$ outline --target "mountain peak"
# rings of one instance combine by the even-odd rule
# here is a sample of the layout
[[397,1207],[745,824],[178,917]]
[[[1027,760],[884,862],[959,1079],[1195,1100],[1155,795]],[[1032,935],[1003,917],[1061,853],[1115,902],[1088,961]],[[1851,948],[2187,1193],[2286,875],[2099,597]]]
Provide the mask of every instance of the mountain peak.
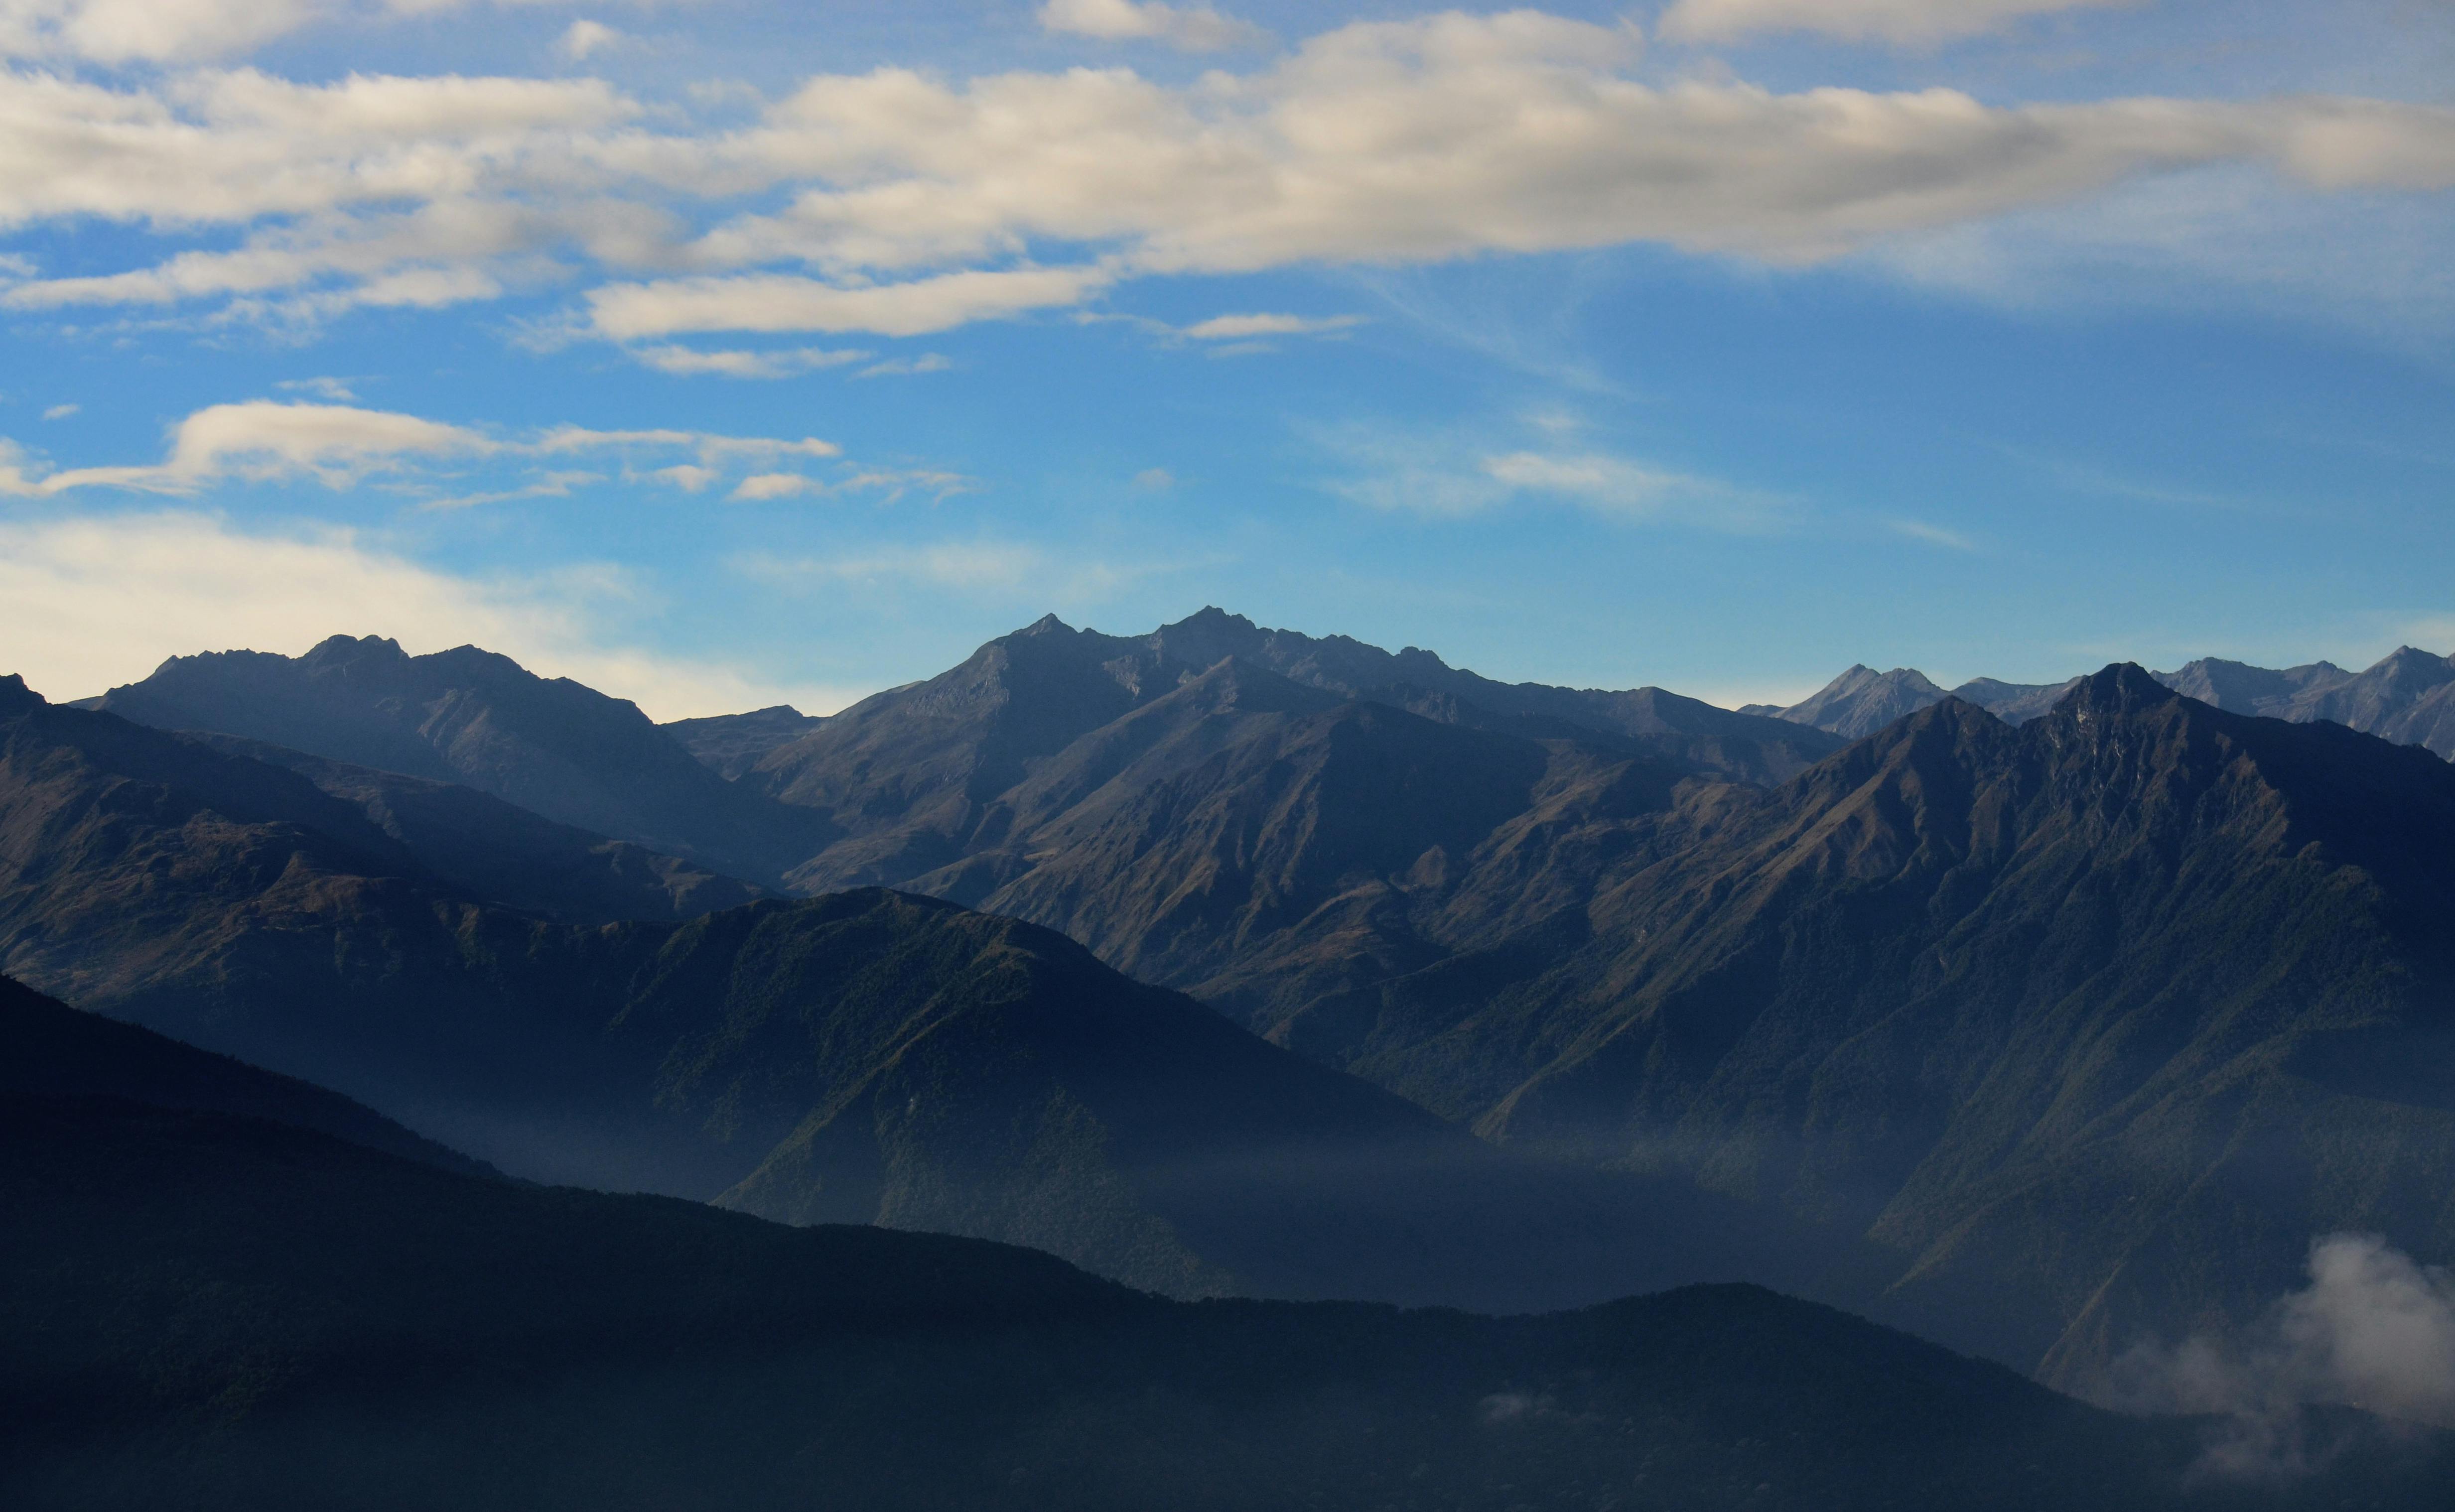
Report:
[[1163,627],[1165,629],[1234,629],[1251,631],[1257,628],[1254,621],[1243,615],[1229,613],[1214,605],[1207,605],[1175,625]]
[[1074,633],[1072,628],[1052,612],[1045,615],[1031,624],[1014,633],[1017,636],[1043,636],[1062,634],[1070,635]]
[[1905,716],[1941,701],[1947,695],[1921,673],[1905,667],[1882,674],[1862,663],[1856,663],[1810,698],[1777,713],[1775,716],[1790,722],[1818,728],[1853,740],[1866,736]]
[[48,701],[28,686],[20,675],[0,675],[0,716],[12,716],[45,706]]
[[2130,713],[2185,698],[2134,662],[2113,663],[2077,683],[2057,707],[2060,710],[2069,710],[2083,715]]
[[409,657],[396,638],[371,635],[360,637],[335,634],[320,642],[299,658],[301,662],[317,665],[366,659],[377,659],[385,661],[407,661]]

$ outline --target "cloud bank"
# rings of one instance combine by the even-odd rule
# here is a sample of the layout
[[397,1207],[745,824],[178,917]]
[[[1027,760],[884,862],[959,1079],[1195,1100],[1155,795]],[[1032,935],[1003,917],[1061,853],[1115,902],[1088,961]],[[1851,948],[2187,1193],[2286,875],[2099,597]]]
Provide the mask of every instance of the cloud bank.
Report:
[[[1954,91],[1775,90],[1740,83],[1641,83],[1633,31],[1525,10],[1341,26],[1251,70],[1164,83],[1121,67],[944,79],[901,69],[813,77],[741,128],[680,125],[596,80],[364,77],[303,86],[245,69],[175,73],[152,86],[114,88],[48,73],[0,73],[0,229],[100,219],[215,242],[115,272],[52,278],[24,268],[0,277],[0,304],[27,312],[216,301],[239,314],[317,318],[360,305],[443,306],[560,282],[581,286],[574,331],[628,344],[713,332],[917,334],[1086,304],[1131,278],[1329,264],[1391,264],[1644,243],[1785,267],[2078,200],[2176,171],[2239,165],[2309,192],[2440,191],[2455,186],[2455,109],[2325,95],[2242,100],[2130,99],[1998,107]],[[1063,8],[1051,24],[1161,26],[1162,10],[1115,4]],[[1771,0],[1714,0],[1684,27],[1790,13]],[[1854,0],[1816,13],[1929,18],[1943,7]]]

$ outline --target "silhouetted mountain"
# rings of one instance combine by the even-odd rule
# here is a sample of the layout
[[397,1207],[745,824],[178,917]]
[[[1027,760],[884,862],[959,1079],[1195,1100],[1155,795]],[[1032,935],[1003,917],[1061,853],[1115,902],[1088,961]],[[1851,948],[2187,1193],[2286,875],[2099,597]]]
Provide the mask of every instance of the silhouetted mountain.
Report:
[[491,1168],[412,1132],[335,1092],[178,1042],[148,1030],[71,1008],[0,977],[0,1100],[29,1099],[114,1099],[164,1108],[259,1119],[291,1125],[463,1175],[492,1176]]
[[1004,843],[1008,795],[1061,753],[1230,659],[1317,695],[1405,708],[1436,722],[1532,737],[1583,737],[1692,772],[1749,778],[1788,776],[1840,743],[1816,732],[1735,714],[1654,689],[1604,693],[1491,682],[1411,648],[1395,655],[1339,636],[1320,641],[1209,610],[1145,637],[1119,637],[1070,629],[1052,617],[990,643],[945,675],[866,699],[760,759],[742,779],[788,802],[821,810],[848,836],[792,874],[804,890],[873,883],[898,885]]
[[33,985],[196,1043],[334,1087],[518,1175],[705,1197],[797,1220],[855,1220],[1026,1240],[1147,1287],[1187,1296],[1234,1291],[1547,1306],[1703,1277],[1753,1274],[1838,1290],[1850,1260],[1679,1181],[1552,1170],[1491,1148],[1381,1090],[1268,1045],[1181,996],[1126,980],[1047,930],[879,891],[749,905],[687,921],[572,928],[477,904],[423,870],[361,814],[287,771],[100,714],[54,708],[23,692],[0,715],[0,843],[21,867],[0,894],[0,963]]
[[1945,693],[1914,669],[1898,668],[1880,674],[1863,665],[1854,665],[1816,694],[1799,703],[1778,711],[1775,717],[1818,729],[1851,739],[1860,738],[1945,697]]
[[2250,1313],[2292,1285],[2311,1236],[2343,1228],[2380,1231],[2433,1260],[2455,1259],[2444,1218],[2455,1129],[2455,770],[2431,756],[2337,727],[2237,717],[2174,695],[2134,667],[2088,678],[2049,716],[2016,729],[1955,699],[1920,713],[1771,792],[1714,788],[1631,827],[1631,859],[1552,892],[1562,913],[1486,950],[1309,1010],[1277,1033],[1508,1142],[1592,1160],[1675,1170],[1860,1231],[1898,1257],[1884,1316],[2079,1384],[2132,1341]]
[[470,897],[569,922],[687,917],[754,900],[762,890],[671,857],[560,824],[474,789],[335,761],[236,736],[206,734],[186,736],[207,746],[294,771],[329,795],[355,805],[377,829],[401,844],[423,868]]
[[789,705],[779,705],[743,714],[682,719],[659,726],[700,761],[728,779],[739,777],[769,752],[814,730],[824,722],[822,716],[804,716]]
[[12,1220],[0,1282],[0,1500],[33,1512],[138,1508],[760,1509],[810,1506],[1038,1509],[1572,1506],[1628,1492],[1667,1506],[2146,1508],[2433,1508],[2455,1463],[2445,1435],[2389,1436],[2349,1414],[2321,1423],[2363,1449],[2283,1483],[2194,1482],[2201,1425],[2119,1419],[1907,1337],[1747,1286],[1696,1288],[1564,1315],[1499,1320],[1349,1304],[1164,1301],[1094,1280],[1045,1256],[979,1241],[842,1227],[789,1229],[674,1200],[534,1188],[464,1178],[275,1123],[115,1100],[0,1098],[0,1207]]
[[632,705],[562,678],[541,679],[503,656],[468,647],[413,658],[390,639],[334,636],[298,658],[239,651],[172,658],[143,681],[109,691],[100,709],[157,728],[229,734],[360,766],[473,787],[553,819],[765,884],[835,837],[819,816],[771,803],[707,770]]

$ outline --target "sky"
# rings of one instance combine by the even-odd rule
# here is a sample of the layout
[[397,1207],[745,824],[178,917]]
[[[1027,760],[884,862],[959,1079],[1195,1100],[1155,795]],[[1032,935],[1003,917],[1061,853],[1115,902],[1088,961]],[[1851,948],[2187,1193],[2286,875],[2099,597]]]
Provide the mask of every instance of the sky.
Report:
[[1399,4],[666,0],[0,0],[0,668],[62,699],[139,678],[167,655],[241,647],[295,654],[333,633],[390,635],[418,653],[473,641],[680,718],[788,701],[814,714],[934,673],[1042,615],[1125,635],[1217,604],[1270,625],[1429,649],[1490,675],[1587,686],[1659,685],[1728,704],[1796,699],[1852,663],[2049,682],[2120,659],[2367,663],[2404,642],[2455,652],[2455,0],[1702,0],[1442,10]]

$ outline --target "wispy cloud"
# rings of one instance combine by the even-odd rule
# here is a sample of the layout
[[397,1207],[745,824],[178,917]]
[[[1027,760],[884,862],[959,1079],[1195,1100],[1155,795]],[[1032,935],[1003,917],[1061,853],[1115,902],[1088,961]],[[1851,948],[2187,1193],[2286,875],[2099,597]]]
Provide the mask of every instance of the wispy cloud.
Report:
[[745,379],[781,379],[818,370],[858,363],[874,355],[866,350],[805,348],[780,350],[700,350],[673,343],[629,348],[631,356],[660,372],[684,376],[712,374]]
[[1962,533],[1923,521],[1903,518],[1886,521],[1889,529],[1908,538],[1959,552],[1975,554],[1983,550],[1977,542]]
[[902,375],[921,375],[952,370],[955,365],[952,359],[943,353],[929,353],[907,358],[895,358],[876,363],[862,370],[856,376],[863,378]]
[[1316,430],[1313,437],[1342,464],[1325,486],[1337,494],[1378,511],[1462,518],[1532,499],[1565,503],[1614,520],[1675,523],[1751,534],[1781,527],[1797,510],[1792,501],[1759,491],[1596,449],[1480,449],[1455,436],[1364,426]]
[[2146,0],[1678,0],[1661,17],[1657,32],[1667,40],[1720,42],[1762,32],[1811,31],[1846,39],[1917,44],[1996,30],[2037,15],[2142,4]]
[[[601,430],[569,424],[511,435],[400,413],[294,401],[255,400],[208,407],[172,426],[161,461],[57,470],[33,459],[16,443],[0,438],[0,494],[44,496],[97,488],[191,496],[219,485],[310,479],[337,492],[376,477],[433,510],[558,495],[616,476],[700,493],[729,477],[737,480],[729,498],[758,500],[833,493],[901,494],[920,490],[943,497],[974,487],[970,478],[937,470],[860,467],[844,461],[841,445],[822,438],[741,435],[680,429]],[[554,467],[558,459],[585,456],[616,465],[614,473]],[[462,479],[480,468],[509,478],[499,486],[472,488]],[[822,462],[839,465],[823,477],[806,470]]]
[[1185,51],[1212,51],[1229,48],[1268,46],[1274,40],[1267,30],[1226,16],[1208,6],[1176,6],[1153,0],[1047,0],[1038,12],[1043,26],[1048,30],[1113,41],[1158,41]]

